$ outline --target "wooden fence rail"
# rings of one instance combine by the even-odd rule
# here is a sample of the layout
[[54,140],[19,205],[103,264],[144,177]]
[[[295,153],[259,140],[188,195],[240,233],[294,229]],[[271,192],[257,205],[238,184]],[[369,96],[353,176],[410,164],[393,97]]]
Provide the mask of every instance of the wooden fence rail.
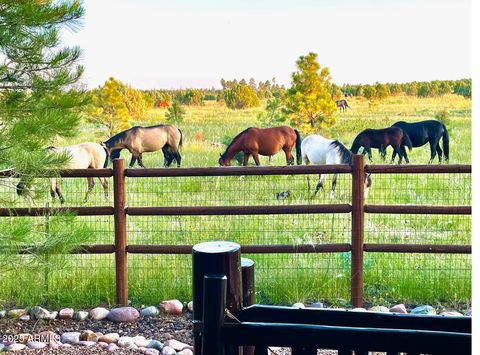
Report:
[[[115,244],[83,245],[72,251],[74,253],[115,254],[116,276],[116,302],[120,305],[126,305],[128,301],[128,271],[127,257],[129,253],[144,254],[191,254],[192,245],[128,245],[127,226],[127,216],[149,216],[236,215],[247,215],[351,213],[351,243],[286,245],[242,245],[242,250],[247,254],[266,253],[328,253],[351,252],[351,303],[357,307],[363,306],[363,257],[366,252],[471,254],[471,245],[364,244],[364,214],[415,214],[448,215],[471,215],[471,206],[382,205],[365,204],[363,179],[365,173],[382,174],[445,174],[450,173],[471,174],[471,165],[364,165],[364,156],[354,155],[352,165],[326,165],[265,167],[227,167],[159,169],[126,169],[123,160],[118,159],[114,160],[113,169],[82,169],[61,171],[60,175],[64,177],[113,177],[114,199],[114,206],[35,208],[0,208],[0,217],[41,216],[48,214],[71,212],[81,216],[114,215]],[[352,174],[352,204],[281,205],[267,206],[258,205],[248,206],[206,206],[128,207],[126,199],[126,179],[154,177],[231,176],[254,175],[297,175],[324,174]],[[15,176],[15,171],[3,171],[1,177]]]

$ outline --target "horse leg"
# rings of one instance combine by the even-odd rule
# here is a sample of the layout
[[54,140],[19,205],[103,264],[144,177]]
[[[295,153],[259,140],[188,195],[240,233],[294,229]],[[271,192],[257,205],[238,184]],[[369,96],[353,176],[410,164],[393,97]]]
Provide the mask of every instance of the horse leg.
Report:
[[104,190],[105,201],[106,200],[108,199],[108,182],[106,178],[100,178],[99,176],[99,180]]
[[52,200],[52,202],[54,202],[55,196],[56,184],[56,180],[55,178],[51,178],[50,181],[50,193]]
[[369,147],[364,150],[366,151],[369,161],[372,162],[372,155],[371,148]]
[[439,162],[440,165],[442,162],[442,158],[443,152],[441,148],[440,149],[440,145],[441,144],[437,143],[436,150],[438,156]]
[[165,145],[166,146],[162,147],[162,151],[164,156],[164,167],[168,167],[168,160],[170,156],[170,153],[169,153],[167,148],[169,148]]
[[142,158],[142,154],[139,154],[137,159],[138,161],[139,166],[143,168],[145,168],[145,166],[143,164]]
[[293,165],[294,163],[294,158],[291,152],[291,151],[292,150],[285,147],[283,149],[285,153],[287,164],[288,165]]
[[84,203],[88,201],[88,198],[92,191],[94,187],[95,183],[93,178],[91,177],[87,177],[87,183],[88,185],[87,192],[84,199]]
[[323,184],[326,176],[325,174],[321,174],[319,177],[319,181],[316,187],[316,189],[314,193],[314,197],[315,196],[320,188],[323,190],[324,190]]
[[261,165],[260,164],[259,157],[257,152],[253,152],[251,153],[254,160],[257,166]]
[[55,189],[55,191],[59,198],[61,204],[63,205],[65,201],[64,197],[63,196],[62,192],[60,188],[60,186],[57,182]]
[[243,161],[243,166],[247,166],[248,164],[248,160],[250,156],[250,153],[244,152]]
[[332,188],[332,192],[331,190],[330,198],[333,198],[335,194],[336,188],[337,178],[337,174],[335,174],[333,175]]
[[438,144],[439,143],[434,141],[436,140],[431,140],[429,141],[430,145],[431,153],[431,157],[429,161],[429,165],[430,164],[432,163],[434,158],[435,158],[436,152],[436,147]]
[[406,164],[409,164],[410,163],[409,160],[406,150],[404,145],[400,148],[403,155],[405,159]]
[[176,152],[173,152],[172,154],[177,163],[177,167],[180,167],[181,165],[181,159],[182,159],[180,154],[177,150]]
[[132,168],[134,165],[138,157],[138,156],[133,153],[132,152],[131,162],[130,160],[129,168]]

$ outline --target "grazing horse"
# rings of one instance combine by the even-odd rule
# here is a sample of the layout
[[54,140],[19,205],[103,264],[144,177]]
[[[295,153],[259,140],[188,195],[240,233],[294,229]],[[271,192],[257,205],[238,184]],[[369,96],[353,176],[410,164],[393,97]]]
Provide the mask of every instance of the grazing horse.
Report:
[[[375,148],[382,152],[390,145],[391,145],[395,153],[399,155],[399,165],[404,157],[407,164],[409,161],[405,148],[406,145],[411,152],[412,144],[408,135],[401,128],[395,127],[388,127],[390,128],[378,129],[366,129],[356,136],[352,145],[351,150],[353,153],[357,153],[360,147],[364,147],[364,152],[367,153],[369,160],[372,161],[371,148]],[[395,162],[393,157],[391,163]]]
[[[429,162],[431,164],[437,153],[440,164],[442,161],[442,150],[440,147],[440,139],[443,138],[443,153],[446,161],[448,162],[449,158],[449,137],[447,129],[445,125],[435,120],[426,120],[418,122],[408,123],[403,121],[395,122],[392,126],[401,128],[406,133],[407,133],[412,143],[412,147],[419,147],[429,143],[430,145],[431,156]],[[392,157],[392,161],[395,157],[395,151]]]
[[[311,164],[351,164],[353,153],[340,142],[337,140],[325,138],[319,135],[309,135],[303,139],[301,146],[301,150],[303,162],[307,165]],[[314,193],[315,196],[319,189],[324,189],[323,184],[326,176],[325,174],[321,174]],[[371,185],[371,181],[370,174],[365,174],[364,186],[365,188],[365,195],[368,195],[368,190]],[[333,175],[331,196],[333,196],[336,188],[337,174]],[[307,175],[308,187],[310,191],[310,181]]]
[[243,151],[243,166],[247,166],[250,155],[252,155],[256,165],[260,165],[259,154],[265,156],[271,156],[276,154],[282,149],[285,153],[287,165],[294,164],[294,158],[291,152],[294,145],[296,149],[297,164],[301,164],[301,138],[298,131],[287,126],[279,126],[281,127],[266,128],[264,129],[252,127],[248,128],[237,135],[228,146],[223,154],[220,154],[219,162],[220,166],[230,166],[232,159],[238,151]]
[[[97,143],[90,142],[86,142],[70,146],[62,147],[49,147],[47,148],[50,153],[57,154],[66,154],[70,159],[64,169],[94,169],[105,168],[108,162],[108,155],[104,147]],[[53,200],[57,194],[62,205],[65,201],[60,186],[59,182],[57,178],[49,178],[50,184],[50,194]],[[88,187],[84,200],[86,202],[95,185],[93,177],[87,177]],[[105,199],[108,197],[108,183],[105,177],[98,177],[99,180],[104,190]],[[21,195],[24,193],[26,186],[25,182],[21,179],[17,186],[17,194]]]
[[145,152],[153,152],[162,149],[165,159],[164,166],[169,167],[175,158],[178,167],[180,167],[181,159],[179,152],[179,148],[182,144],[182,133],[179,129],[172,125],[156,125],[147,127],[136,126],[121,132],[115,135],[106,141],[102,143],[110,155],[111,160],[120,157],[120,151],[126,147],[132,155],[129,167],[132,168],[137,160],[140,167],[145,167],[142,161],[142,154]]
[[349,109],[350,107],[345,99],[343,99],[335,101],[337,108],[340,108],[340,112],[345,112],[348,106]]

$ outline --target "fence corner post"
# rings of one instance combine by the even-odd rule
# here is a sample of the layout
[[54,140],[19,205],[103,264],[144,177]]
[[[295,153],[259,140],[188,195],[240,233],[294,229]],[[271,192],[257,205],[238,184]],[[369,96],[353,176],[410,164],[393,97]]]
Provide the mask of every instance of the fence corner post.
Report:
[[127,243],[126,212],[125,169],[125,164],[123,159],[113,159],[113,166],[114,198],[114,218],[115,240],[115,255],[116,277],[116,301],[117,305],[126,306],[128,305],[128,282],[126,245]]
[[355,307],[363,307],[363,260],[364,238],[364,181],[365,177],[364,164],[364,156],[355,154],[354,153],[352,163],[352,228],[351,242],[352,246],[351,259],[351,304]]

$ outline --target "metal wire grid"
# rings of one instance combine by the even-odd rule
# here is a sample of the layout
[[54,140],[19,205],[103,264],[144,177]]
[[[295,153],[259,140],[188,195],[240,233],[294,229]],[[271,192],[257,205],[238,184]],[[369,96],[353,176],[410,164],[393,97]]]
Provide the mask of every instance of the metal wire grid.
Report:
[[364,202],[368,204],[402,204],[425,205],[471,205],[472,195],[471,191],[472,189],[471,174],[464,174],[449,173],[445,174],[371,174],[372,184],[368,196]]
[[[13,178],[1,178],[0,185],[0,205],[7,207],[45,207],[47,203],[51,207],[59,207],[61,205],[57,195],[53,200],[50,195],[50,184],[49,179],[45,178],[39,179],[35,182],[35,186],[27,190],[23,196],[18,196],[16,190],[19,179]],[[105,197],[103,188],[98,179],[94,178],[95,185],[87,201],[84,201],[88,187],[86,178],[58,178],[58,183],[62,192],[65,202],[64,207],[75,206],[102,206],[113,205],[113,182],[112,178],[106,178],[108,185],[108,197]]]
[[[350,284],[350,253],[335,253],[333,254],[244,254],[255,262],[255,277],[256,297],[257,303],[274,303],[279,304],[323,300],[348,299]],[[129,299],[138,304],[155,304],[164,299],[179,298],[185,300],[191,299],[191,255],[154,255],[130,254],[128,268],[129,286]]]
[[427,254],[369,253],[365,253],[364,258],[364,294],[367,302],[376,303],[381,305],[398,302],[414,304],[427,303],[436,306],[444,303],[450,305],[457,303],[469,303],[471,299],[471,265],[472,256],[468,254],[457,255],[453,254]]
[[336,194],[331,195],[332,174],[327,174],[324,190],[320,190],[314,197],[313,193],[318,181],[318,175],[310,175],[311,191],[308,190],[307,175],[259,176],[217,176],[143,178],[126,178],[127,204],[131,206],[211,206],[240,205],[244,206],[253,205],[282,205],[351,203],[351,174],[338,174]]
[[366,214],[364,231],[365,235],[365,243],[392,244],[442,244],[446,245],[455,244],[461,244],[470,245],[472,233],[471,215],[444,215],[384,214]]

